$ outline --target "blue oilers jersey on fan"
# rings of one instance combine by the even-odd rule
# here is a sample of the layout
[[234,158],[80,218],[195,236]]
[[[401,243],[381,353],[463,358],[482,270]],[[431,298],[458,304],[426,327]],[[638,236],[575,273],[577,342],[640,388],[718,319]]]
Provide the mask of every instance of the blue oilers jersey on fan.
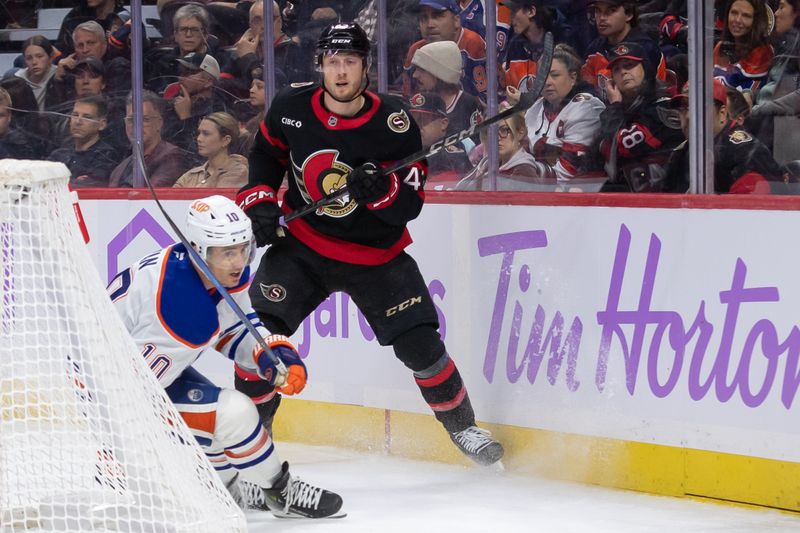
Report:
[[[222,353],[246,370],[256,372],[253,354],[256,342],[216,289],[206,289],[183,244],[177,244],[145,257],[116,276],[108,286],[109,294],[127,329],[162,385],[166,388],[207,349],[212,348]],[[237,286],[227,290],[263,336],[269,335],[252,308],[248,294],[250,271],[246,266]]]

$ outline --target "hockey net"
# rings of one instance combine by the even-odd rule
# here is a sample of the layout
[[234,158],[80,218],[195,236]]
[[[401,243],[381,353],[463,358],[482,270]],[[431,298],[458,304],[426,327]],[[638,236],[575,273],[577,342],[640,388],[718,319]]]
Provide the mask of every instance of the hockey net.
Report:
[[77,224],[71,193],[67,190],[68,170],[59,163],[5,160],[0,161],[0,426],[0,532],[37,530],[44,531],[207,532],[246,531],[245,519],[139,353],[110,302]]

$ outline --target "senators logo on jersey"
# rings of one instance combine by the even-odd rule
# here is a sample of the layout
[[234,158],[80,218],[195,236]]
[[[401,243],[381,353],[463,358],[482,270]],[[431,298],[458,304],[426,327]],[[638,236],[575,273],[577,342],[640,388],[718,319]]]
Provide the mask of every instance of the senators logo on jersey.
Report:
[[[311,203],[335,192],[346,184],[346,176],[353,170],[350,166],[338,160],[339,154],[338,150],[322,150],[312,153],[299,168],[292,160],[293,176],[305,201]],[[323,207],[317,210],[318,215],[324,214],[336,218],[340,218],[348,215],[357,207],[356,203],[347,196],[344,196],[331,205]]]

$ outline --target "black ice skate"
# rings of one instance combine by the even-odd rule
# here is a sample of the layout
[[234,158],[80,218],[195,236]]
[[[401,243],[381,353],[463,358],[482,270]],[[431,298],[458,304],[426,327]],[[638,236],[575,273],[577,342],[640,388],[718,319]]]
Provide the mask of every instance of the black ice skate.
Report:
[[483,465],[490,465],[495,463],[503,457],[504,453],[503,447],[499,442],[492,438],[490,432],[475,426],[471,426],[461,431],[449,434],[453,441],[464,454],[477,463]]
[[290,475],[288,462],[283,462],[281,475],[274,483],[273,487],[265,489],[249,483],[242,483],[248,504],[251,509],[268,510],[272,512],[274,516],[281,518],[342,518],[345,513],[338,513],[342,505],[342,498],[337,494],[312,485]]

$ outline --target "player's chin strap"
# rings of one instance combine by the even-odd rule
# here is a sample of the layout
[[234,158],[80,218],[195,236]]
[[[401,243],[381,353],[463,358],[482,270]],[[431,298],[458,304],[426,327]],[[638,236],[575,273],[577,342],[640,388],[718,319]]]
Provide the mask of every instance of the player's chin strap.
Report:
[[194,249],[163,207],[150,181],[144,166],[144,158],[142,149],[138,141],[132,142],[133,156],[140,168],[146,184],[163,216],[186,249],[194,263],[214,286],[222,297],[234,312],[275,366],[278,374],[273,382],[277,388],[285,384],[288,371],[285,365],[274,353],[269,347],[258,331],[244,312],[221,283],[211,271],[206,263],[196,250]]
[[[434,143],[428,148],[411,155],[382,170],[385,175],[394,173],[416,162],[429,157],[447,148],[456,144],[493,124],[505,119],[512,115],[526,110],[531,107],[540,96],[550,72],[553,56],[554,42],[552,34],[548,32],[544,37],[543,52],[537,67],[537,74],[530,91],[522,93],[519,102],[515,105],[477,124],[473,124],[468,128],[440,139]],[[282,218],[283,224],[306,215],[333,203],[349,193],[345,185],[328,195],[302,208],[296,210]]]

